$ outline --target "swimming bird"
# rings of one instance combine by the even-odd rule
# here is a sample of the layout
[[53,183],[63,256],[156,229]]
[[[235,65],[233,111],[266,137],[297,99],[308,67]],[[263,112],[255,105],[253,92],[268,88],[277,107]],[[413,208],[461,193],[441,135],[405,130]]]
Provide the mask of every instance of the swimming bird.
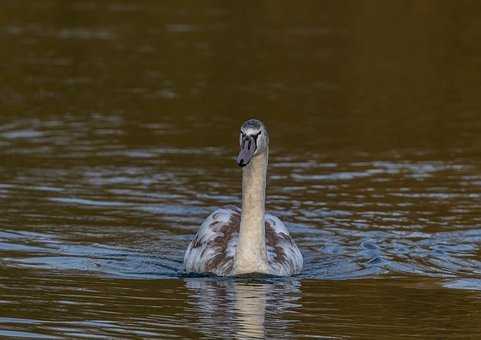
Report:
[[278,218],[270,214],[265,214],[265,196],[269,146],[269,137],[266,127],[261,121],[254,119],[249,119],[242,125],[240,133],[240,151],[237,158],[237,163],[242,169],[242,209],[230,206],[216,210],[203,222],[187,249],[184,258],[184,265],[186,273],[209,273],[221,276],[226,276],[255,273],[282,276],[294,275],[301,272],[303,264],[303,257],[295,242],[291,237],[284,223]]

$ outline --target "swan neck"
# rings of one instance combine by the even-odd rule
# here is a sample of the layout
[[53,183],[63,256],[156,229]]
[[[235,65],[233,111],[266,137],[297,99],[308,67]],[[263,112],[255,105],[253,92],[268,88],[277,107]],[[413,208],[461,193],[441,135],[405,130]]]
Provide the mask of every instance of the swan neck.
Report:
[[262,153],[255,156],[248,165],[243,168],[242,183],[242,207],[239,237],[239,242],[236,253],[235,266],[235,270],[236,274],[257,272],[262,273],[269,273],[265,242],[265,202],[266,182],[268,159],[268,149]]

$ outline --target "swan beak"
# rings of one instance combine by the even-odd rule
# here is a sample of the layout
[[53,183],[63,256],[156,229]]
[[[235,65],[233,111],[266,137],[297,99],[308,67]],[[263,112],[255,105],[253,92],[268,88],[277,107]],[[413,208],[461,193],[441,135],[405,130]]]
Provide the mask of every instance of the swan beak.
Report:
[[247,136],[242,137],[241,148],[236,161],[239,166],[242,167],[246,166],[251,160],[254,155],[256,148],[256,143],[255,139],[251,136],[245,135]]

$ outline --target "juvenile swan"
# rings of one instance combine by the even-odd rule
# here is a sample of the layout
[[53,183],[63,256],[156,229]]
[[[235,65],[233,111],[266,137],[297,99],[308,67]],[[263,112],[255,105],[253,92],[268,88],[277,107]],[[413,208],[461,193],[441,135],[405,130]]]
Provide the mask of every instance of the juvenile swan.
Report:
[[216,210],[203,222],[194,238],[187,248],[184,258],[185,272],[190,273],[211,273],[221,276],[255,273],[260,273],[283,276],[299,273],[302,269],[303,261],[302,255],[283,222],[273,215],[265,214],[265,196],[269,137],[264,125],[260,120],[251,119],[242,124],[240,138],[240,152],[237,158],[238,165],[242,167],[242,211],[236,207],[228,207]]

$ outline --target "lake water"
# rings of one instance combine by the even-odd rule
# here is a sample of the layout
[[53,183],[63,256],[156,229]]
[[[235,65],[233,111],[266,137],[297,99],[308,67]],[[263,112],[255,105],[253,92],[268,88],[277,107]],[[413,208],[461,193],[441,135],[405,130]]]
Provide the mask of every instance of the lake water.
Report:
[[[307,2],[301,4],[261,1],[256,3],[121,1],[4,1],[0,15],[1,50],[0,81],[0,336],[8,338],[280,338],[416,338],[420,339],[473,338],[481,335],[481,136],[481,6],[476,2],[429,1]],[[185,249],[203,219],[215,208],[240,202],[241,171],[235,163],[240,124],[251,116],[265,121],[271,136],[267,209],[285,221],[305,256],[304,273],[292,278],[219,279],[183,276],[182,261]]]

